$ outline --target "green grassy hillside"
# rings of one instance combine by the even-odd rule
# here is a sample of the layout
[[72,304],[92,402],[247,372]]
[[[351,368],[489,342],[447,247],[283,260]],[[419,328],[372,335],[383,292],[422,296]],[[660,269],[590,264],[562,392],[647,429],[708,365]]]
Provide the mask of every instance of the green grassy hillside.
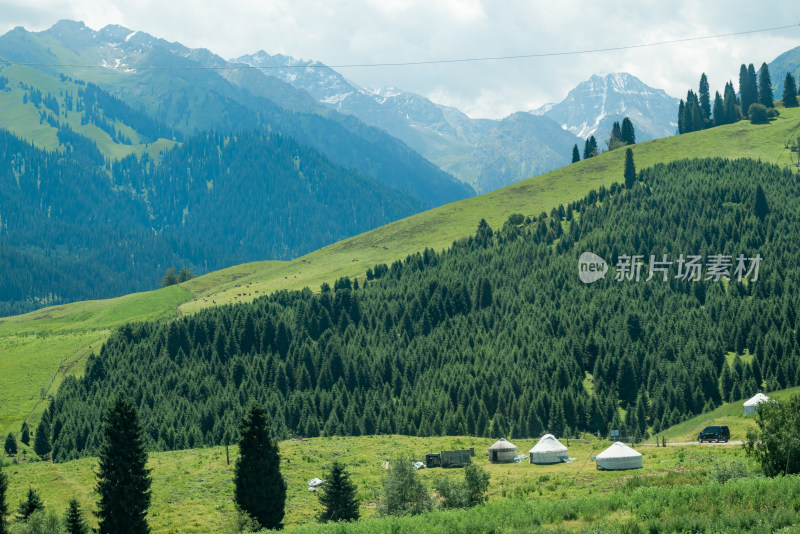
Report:
[[[757,428],[755,415],[744,416],[742,403],[748,399],[741,399],[734,402],[724,404],[714,410],[687,420],[657,434],[657,437],[665,437],[668,441],[679,442],[695,441],[699,432],[709,425],[729,425],[732,440],[744,441],[748,430]],[[800,394],[800,386],[776,392],[770,392],[766,393],[769,397],[777,400],[784,399],[796,394]]]
[[[5,371],[0,378],[0,391],[6,392],[0,412],[0,432],[17,431],[24,417],[36,421],[43,387],[46,392],[64,373],[79,371],[83,357],[96,348],[107,330],[126,322],[155,319],[190,313],[209,306],[252,300],[261,294],[280,289],[318,288],[322,282],[330,283],[342,276],[362,276],[367,268],[377,263],[389,263],[426,247],[440,249],[474,232],[479,220],[484,217],[493,227],[499,227],[511,213],[536,214],[581,198],[593,189],[621,181],[624,152],[617,150],[518,183],[485,195],[442,206],[326,247],[315,252],[288,262],[274,261],[250,263],[208,274],[185,283],[182,288],[173,288],[102,301],[78,303],[39,310],[28,314],[0,320],[0,343],[8,344],[9,350],[0,352],[0,367]],[[800,123],[800,109],[781,110],[781,117],[767,125],[751,125],[745,121],[700,132],[642,143],[633,147],[637,168],[688,157],[750,157],[789,166],[791,157],[785,147]],[[36,379],[26,379],[31,365],[37,367]],[[71,358],[75,365],[64,366]]]
[[[590,458],[609,446],[610,442],[593,440],[569,440],[569,452],[577,460],[569,464],[532,465],[527,462],[489,465],[486,451],[494,440],[468,437],[439,437],[371,436],[322,438],[281,442],[282,472],[287,482],[286,529],[315,524],[314,516],[319,510],[316,493],[307,490],[307,481],[315,477],[324,478],[327,468],[334,459],[344,462],[358,488],[362,517],[371,518],[377,515],[376,506],[382,490],[383,463],[403,453],[421,460],[426,452],[475,447],[475,462],[490,473],[489,499],[491,504],[514,498],[535,502],[578,498],[606,492],[611,487],[637,487],[651,483],[669,485],[702,482],[720,459],[745,463],[752,469],[740,448],[724,447],[714,449],[641,447],[644,469],[630,472],[597,471]],[[231,465],[226,464],[225,448],[210,448],[151,454],[149,466],[153,471],[153,499],[149,520],[154,533],[180,532],[187,533],[232,532],[235,516],[233,501],[233,466],[238,453],[236,447],[230,447]],[[59,511],[65,509],[70,498],[77,497],[85,511],[94,509],[97,496],[94,490],[97,459],[87,458],[60,464],[36,462],[7,465],[5,469],[10,481],[8,502],[15,507],[30,486],[39,489],[46,506]],[[417,472],[431,490],[437,478],[461,479],[463,470],[426,469]],[[512,440],[523,455],[535,444],[537,440]]]
[[[139,133],[129,126],[118,121],[113,121],[113,126],[131,140],[131,144],[117,143],[108,133],[91,123],[83,124],[81,119],[84,113],[76,110],[66,110],[64,93],[70,93],[75,98],[82,86],[71,79],[50,75],[33,68],[22,66],[6,66],[0,70],[0,75],[9,80],[4,91],[0,91],[0,127],[10,131],[19,137],[45,150],[62,150],[57,135],[58,128],[40,119],[42,112],[51,116],[63,126],[68,126],[81,135],[95,142],[105,157],[112,159],[120,159],[133,154],[139,156],[145,152],[155,159],[162,152],[175,146],[175,142],[164,138],[150,143]],[[28,91],[20,85],[21,83],[30,88],[55,96],[60,105],[58,118],[43,105],[36,105],[30,100],[22,101]]]

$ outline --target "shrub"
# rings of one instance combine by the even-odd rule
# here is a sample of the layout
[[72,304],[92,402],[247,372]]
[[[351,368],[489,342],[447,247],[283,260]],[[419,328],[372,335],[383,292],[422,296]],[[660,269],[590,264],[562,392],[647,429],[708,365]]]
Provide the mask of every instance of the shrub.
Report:
[[767,108],[763,104],[757,103],[753,103],[749,108],[748,114],[752,124],[764,124],[768,123]]
[[432,506],[432,500],[423,482],[417,477],[411,459],[407,457],[400,457],[391,462],[389,471],[384,480],[384,493],[380,508],[380,512],[384,515],[415,515],[430,510]]

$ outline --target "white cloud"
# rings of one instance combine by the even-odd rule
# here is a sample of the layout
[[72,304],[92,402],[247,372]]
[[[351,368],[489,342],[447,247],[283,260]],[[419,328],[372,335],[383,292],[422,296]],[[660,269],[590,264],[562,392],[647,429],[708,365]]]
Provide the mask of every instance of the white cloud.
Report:
[[[226,58],[262,50],[335,64],[379,63],[513,55],[595,49],[756,29],[796,22],[797,12],[789,2],[697,1],[627,3],[623,6],[605,2],[507,0],[503,2],[472,0],[231,0],[227,2],[173,0],[101,1],[93,0],[0,0],[0,33],[20,24],[31,30],[43,30],[62,18],[81,20],[96,30],[107,24],[119,24],[193,47],[204,47]],[[562,99],[570,89],[596,72],[627,71],[675,96],[683,96],[705,70],[714,91],[738,75],[739,63],[769,61],[782,52],[800,44],[800,26],[796,29],[627,50],[557,57],[415,66],[340,69],[346,77],[367,88],[389,85],[420,93],[445,104],[456,105],[473,116],[497,117]]]

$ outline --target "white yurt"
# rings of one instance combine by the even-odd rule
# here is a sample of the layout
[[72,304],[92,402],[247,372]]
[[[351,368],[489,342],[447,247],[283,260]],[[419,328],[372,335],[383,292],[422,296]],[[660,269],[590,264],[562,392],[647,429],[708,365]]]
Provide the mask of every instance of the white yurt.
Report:
[[545,434],[539,441],[529,452],[529,460],[531,464],[549,464],[560,463],[564,461],[568,458],[568,449],[551,434]]
[[642,454],[621,442],[616,442],[596,456],[596,464],[598,469],[613,470],[622,470],[643,468],[642,458]]
[[752,414],[756,414],[756,409],[759,404],[769,401],[769,397],[760,392],[756,394],[756,395],[744,402],[744,415]]
[[496,463],[513,462],[518,454],[518,447],[504,438],[501,438],[489,448],[489,462]]

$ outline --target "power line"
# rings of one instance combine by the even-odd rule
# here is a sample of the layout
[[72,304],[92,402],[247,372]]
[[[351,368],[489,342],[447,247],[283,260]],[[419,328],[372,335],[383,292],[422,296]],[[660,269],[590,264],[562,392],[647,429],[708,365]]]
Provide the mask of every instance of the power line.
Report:
[[[235,65],[217,66],[143,66],[129,67],[133,70],[209,70],[222,71],[231,70],[297,68],[301,69],[312,68],[332,68],[336,69],[413,66],[510,60],[580,55],[642,48],[752,34],[795,28],[800,28],[800,23],[781,26],[721,34],[676,39],[612,47],[568,51],[536,53],[516,55],[462,58],[418,61],[367,63],[336,64],[328,65],[322,64],[257,66],[240,64]],[[116,68],[105,65],[26,62],[14,62],[0,58],[0,64],[19,66],[71,68]]]

